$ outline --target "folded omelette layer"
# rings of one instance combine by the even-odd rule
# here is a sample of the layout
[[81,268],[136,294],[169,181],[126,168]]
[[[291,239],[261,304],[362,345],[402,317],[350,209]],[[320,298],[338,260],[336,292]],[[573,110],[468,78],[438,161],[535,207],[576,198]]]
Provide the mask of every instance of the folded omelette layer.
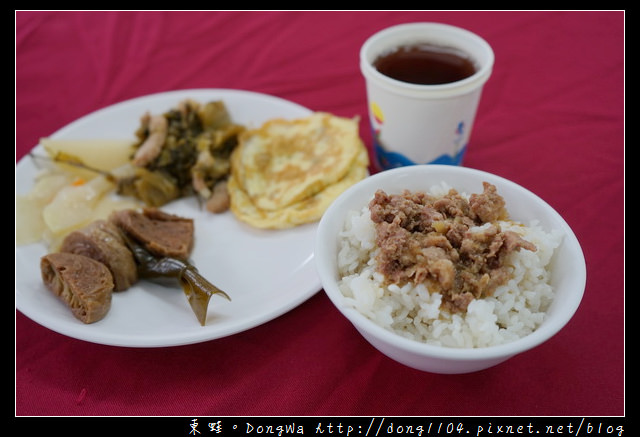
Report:
[[294,120],[276,119],[266,122],[261,128],[245,131],[231,159],[231,174],[228,187],[231,201],[231,210],[240,220],[260,228],[287,228],[318,220],[332,201],[347,188],[368,175],[369,157],[359,134],[357,118],[344,118],[321,112],[317,112],[308,117]]

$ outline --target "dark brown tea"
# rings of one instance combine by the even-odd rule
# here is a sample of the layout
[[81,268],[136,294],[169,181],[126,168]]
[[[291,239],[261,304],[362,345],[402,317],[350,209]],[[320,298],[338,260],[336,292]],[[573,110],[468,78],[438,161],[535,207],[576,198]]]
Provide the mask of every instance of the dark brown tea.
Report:
[[380,73],[397,80],[414,84],[433,85],[450,83],[464,79],[474,74],[476,69],[471,59],[464,53],[454,48],[436,46],[428,43],[415,44],[417,45],[402,46],[391,52],[381,55],[374,61],[373,65]]

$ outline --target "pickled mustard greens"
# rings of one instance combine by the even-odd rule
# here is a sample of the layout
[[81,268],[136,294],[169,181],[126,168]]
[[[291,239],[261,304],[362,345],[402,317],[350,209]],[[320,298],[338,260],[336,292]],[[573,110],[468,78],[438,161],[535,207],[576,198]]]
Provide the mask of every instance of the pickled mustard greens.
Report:
[[[135,132],[136,141],[132,144],[122,141],[117,142],[115,149],[116,157],[107,162],[120,164],[107,167],[99,164],[107,152],[98,145],[103,144],[108,151],[113,141],[87,140],[87,150],[81,149],[82,140],[75,141],[42,139],[48,158],[62,169],[69,170],[77,174],[102,176],[115,185],[115,190],[118,194],[135,198],[152,207],[160,207],[176,199],[194,194],[213,212],[223,212],[212,205],[221,204],[214,194],[227,190],[216,190],[216,186],[226,183],[230,173],[230,155],[237,146],[239,134],[245,130],[244,126],[233,123],[223,101],[215,101],[203,104],[190,100],[186,100],[167,112],[159,115],[143,114],[138,128]],[[121,155],[128,150],[130,157],[122,163]],[[35,160],[43,160],[32,152],[31,157]]]
[[143,201],[149,206],[161,206],[177,198],[195,193],[199,195],[200,199],[206,201],[212,196],[216,184],[227,179],[230,170],[229,157],[238,142],[238,135],[245,127],[233,123],[224,103],[220,101],[209,102],[203,105],[197,102],[187,100],[162,115],[145,114],[141,119],[141,124],[136,133],[138,140],[134,147],[135,151],[132,160],[135,168],[132,174],[119,180],[118,191],[122,194],[131,195]]

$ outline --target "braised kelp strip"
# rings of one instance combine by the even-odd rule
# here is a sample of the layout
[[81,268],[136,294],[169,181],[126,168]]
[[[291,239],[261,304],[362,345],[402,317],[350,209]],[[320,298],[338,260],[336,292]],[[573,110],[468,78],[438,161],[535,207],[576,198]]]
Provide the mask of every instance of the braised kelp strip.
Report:
[[135,258],[138,264],[138,272],[141,278],[153,279],[156,278],[176,278],[180,283],[191,307],[201,325],[204,326],[206,322],[207,312],[210,299],[213,294],[218,294],[231,301],[229,296],[198,273],[196,267],[186,261],[171,257],[157,257],[153,255],[129,235],[125,235],[125,239]]
[[110,220],[120,228],[127,244],[137,262],[139,277],[148,279],[159,278],[174,278],[179,281],[188,300],[201,325],[205,324],[209,300],[213,294],[219,294],[230,300],[228,295],[201,276],[195,266],[188,262],[194,242],[194,224],[192,219],[182,217],[153,208],[146,208],[141,211],[133,210],[125,210],[117,211],[111,214]]

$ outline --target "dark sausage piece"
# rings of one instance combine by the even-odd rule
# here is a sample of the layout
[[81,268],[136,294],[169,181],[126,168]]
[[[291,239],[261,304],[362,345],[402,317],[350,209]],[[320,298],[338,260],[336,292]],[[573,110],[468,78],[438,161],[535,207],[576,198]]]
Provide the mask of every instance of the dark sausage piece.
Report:
[[105,265],[88,257],[76,254],[62,252],[49,254],[41,258],[41,272],[43,281],[47,288],[67,304],[76,318],[87,324],[96,322],[102,319],[110,309],[112,293],[114,286],[112,275]]

